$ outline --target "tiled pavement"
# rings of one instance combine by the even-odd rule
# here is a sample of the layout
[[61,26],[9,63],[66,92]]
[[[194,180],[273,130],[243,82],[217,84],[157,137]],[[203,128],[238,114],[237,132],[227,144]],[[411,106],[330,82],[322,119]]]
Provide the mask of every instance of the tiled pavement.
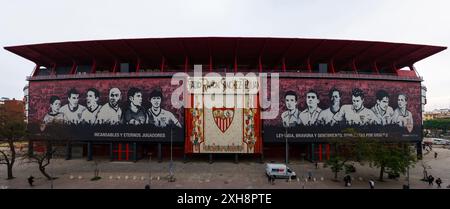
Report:
[[[297,174],[299,178],[289,182],[278,178],[273,185],[269,184],[264,173],[264,164],[256,162],[256,160],[244,160],[236,164],[231,161],[218,161],[210,164],[206,161],[193,160],[186,163],[178,161],[174,162],[175,182],[168,182],[167,177],[169,170],[169,161],[159,162],[142,160],[135,163],[131,162],[111,162],[107,159],[97,160],[101,179],[96,181],[89,180],[94,176],[95,162],[82,159],[65,160],[57,159],[47,168],[50,173],[58,177],[53,183],[53,188],[76,189],[82,188],[93,189],[115,188],[124,189],[142,189],[149,181],[149,172],[152,177],[151,188],[163,189],[182,188],[193,189],[197,188],[254,189],[351,189],[369,189],[368,179],[372,178],[376,180],[375,189],[401,189],[406,182],[406,178],[402,175],[398,180],[387,179],[381,183],[377,181],[379,169],[371,168],[367,165],[363,166],[355,163],[356,173],[351,174],[354,179],[351,187],[345,187],[342,179],[344,174],[340,173],[338,182],[332,180],[334,175],[329,168],[323,168],[315,169],[315,165],[307,161],[291,161],[290,166]],[[14,168],[15,179],[6,180],[6,166],[0,165],[0,188],[39,189],[51,189],[51,181],[46,180],[39,172],[36,164],[27,163],[23,161],[19,161]],[[431,168],[428,173],[443,180],[443,189],[450,184],[450,149],[434,148],[432,152],[438,152],[438,158],[434,159],[433,153],[424,156],[424,160]],[[410,170],[410,184],[412,189],[435,189],[437,185],[431,186],[420,180],[423,176],[423,170],[420,160],[415,167]],[[30,187],[27,182],[28,175],[33,175],[35,179],[35,187]],[[310,170],[316,180],[308,181],[304,180]]]

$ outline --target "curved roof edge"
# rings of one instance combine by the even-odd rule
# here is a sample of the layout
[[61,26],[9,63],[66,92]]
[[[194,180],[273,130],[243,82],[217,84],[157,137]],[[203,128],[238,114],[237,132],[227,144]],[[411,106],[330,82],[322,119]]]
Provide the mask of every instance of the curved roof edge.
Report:
[[4,47],[5,49],[37,64],[46,66],[55,64],[60,65],[71,65],[75,63],[91,63],[94,59],[97,63],[132,62],[139,60],[150,65],[161,63],[162,58],[169,65],[199,64],[213,63],[213,65],[234,64],[234,63],[250,65],[261,63],[267,67],[283,64],[289,66],[298,66],[308,63],[333,63],[337,68],[352,64],[362,68],[375,64],[381,68],[385,66],[395,66],[399,69],[405,67],[410,66],[419,61],[447,49],[447,47],[415,44],[352,40],[296,38],[244,37],[176,37],[172,38],[153,38],[97,40],[34,44]]

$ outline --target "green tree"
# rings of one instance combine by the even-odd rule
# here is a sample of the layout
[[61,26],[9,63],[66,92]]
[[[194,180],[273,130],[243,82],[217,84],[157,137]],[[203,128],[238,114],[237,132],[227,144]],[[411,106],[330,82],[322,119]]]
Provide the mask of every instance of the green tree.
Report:
[[343,158],[339,156],[332,156],[327,162],[326,160],[326,165],[330,167],[331,170],[334,174],[334,180],[338,181],[338,173],[342,171],[344,169],[344,165],[348,161]]
[[336,181],[338,178],[338,173],[347,168],[353,166],[348,162],[354,161],[361,162],[365,159],[364,152],[367,146],[367,142],[365,139],[358,137],[358,133],[353,129],[347,129],[342,132],[346,134],[350,134],[355,137],[343,138],[330,139],[330,144],[334,149],[333,156],[330,157],[330,160],[326,161],[326,165],[329,166],[332,171],[335,174],[334,177]]
[[435,119],[431,120],[428,120],[424,121],[424,129],[437,130],[442,130],[443,133],[446,133],[450,128],[450,119]]
[[387,171],[394,174],[405,174],[408,168],[414,166],[416,159],[414,152],[411,148],[408,143],[386,143],[378,141],[373,140],[370,144],[367,150],[364,151],[367,153],[369,163],[371,167],[376,166],[374,167],[380,168],[379,179],[381,181],[383,181],[383,177],[385,172]]
[[0,105],[0,146],[0,164],[3,164],[7,166],[7,179],[12,179],[14,178],[12,170],[16,160],[17,154],[15,148],[15,143],[23,140],[27,133],[26,129],[25,116],[23,108],[23,104],[19,102],[6,102],[1,104]]

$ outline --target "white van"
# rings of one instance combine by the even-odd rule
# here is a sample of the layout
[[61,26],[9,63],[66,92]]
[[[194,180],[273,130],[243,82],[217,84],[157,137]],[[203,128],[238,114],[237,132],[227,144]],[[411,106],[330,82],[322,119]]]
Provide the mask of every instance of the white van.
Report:
[[296,174],[294,171],[284,164],[267,163],[266,166],[266,175],[268,176],[272,176],[276,178],[296,178]]

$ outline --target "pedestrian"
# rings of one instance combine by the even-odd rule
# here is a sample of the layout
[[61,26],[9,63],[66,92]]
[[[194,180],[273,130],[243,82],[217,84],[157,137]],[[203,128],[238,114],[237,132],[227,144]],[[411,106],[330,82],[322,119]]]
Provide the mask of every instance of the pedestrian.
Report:
[[344,177],[345,187],[347,187],[351,186],[351,177],[348,175],[347,175]]
[[436,151],[434,154],[434,158],[437,159],[438,153]]
[[441,188],[442,180],[439,178],[436,179],[437,188]]
[[375,183],[373,179],[370,179],[369,182],[370,189],[374,189],[374,187]]
[[33,186],[34,178],[31,174],[28,179],[28,182],[30,186]]
[[315,164],[315,168],[318,169],[318,162],[316,160]]
[[431,175],[428,176],[428,181],[429,185],[431,185],[432,186],[434,181],[434,177]]
[[275,176],[272,175],[271,178],[271,182],[273,186],[275,183]]

